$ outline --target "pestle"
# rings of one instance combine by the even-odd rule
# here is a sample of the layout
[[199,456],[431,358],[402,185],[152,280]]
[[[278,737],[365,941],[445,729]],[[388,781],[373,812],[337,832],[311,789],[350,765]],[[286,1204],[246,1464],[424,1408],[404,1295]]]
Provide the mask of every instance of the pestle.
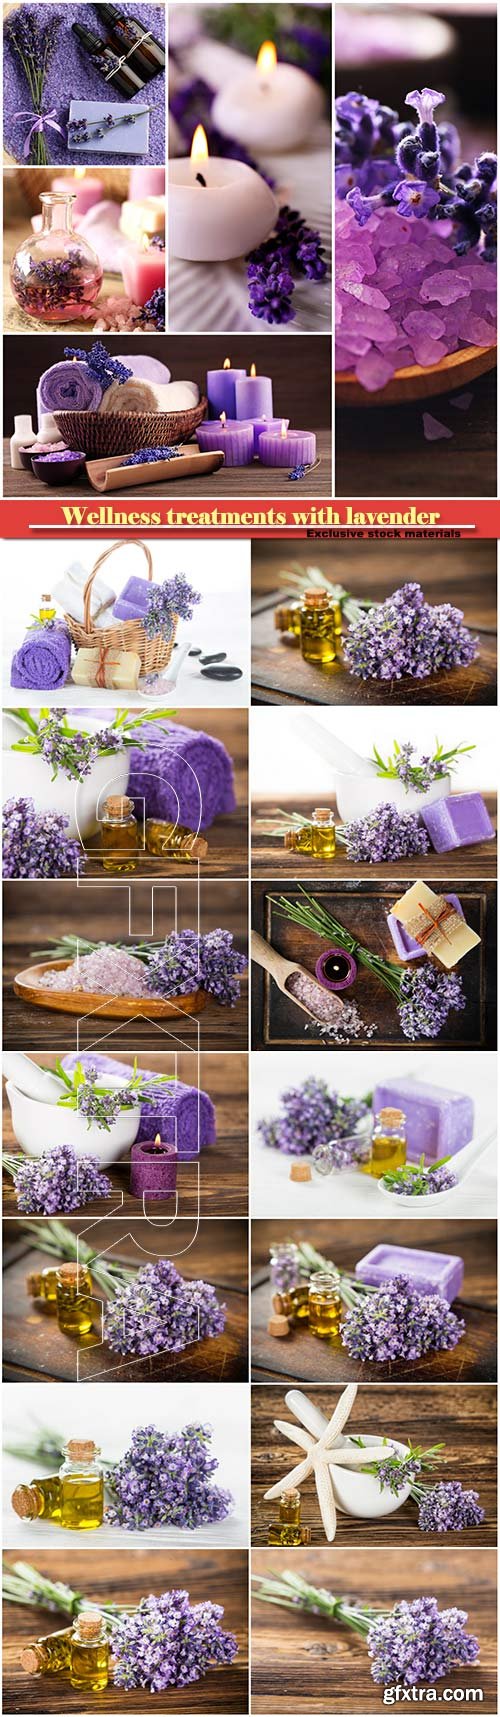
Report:
[[23,1095],[36,1101],[48,1104],[57,1104],[64,1090],[64,1083],[49,1070],[42,1068],[23,1052],[4,1052],[2,1059],[2,1070],[4,1075]]
[[285,1403],[288,1408],[314,1437],[321,1437],[329,1421],[301,1390],[291,1389],[285,1395]]
[[306,711],[294,710],[294,725],[298,727],[299,734],[313,750],[323,758],[335,772],[364,777],[376,773],[376,765],[372,759],[362,757],[327,729]]

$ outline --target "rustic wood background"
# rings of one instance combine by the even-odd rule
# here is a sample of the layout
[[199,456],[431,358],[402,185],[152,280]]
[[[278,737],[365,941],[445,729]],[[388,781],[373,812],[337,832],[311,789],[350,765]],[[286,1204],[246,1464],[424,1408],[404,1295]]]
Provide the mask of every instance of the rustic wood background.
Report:
[[[4,1046],[33,1051],[49,1047],[60,1050],[105,1047],[110,1040],[113,1055],[116,1046],[136,1052],[141,1045],[158,1049],[158,1027],[164,1045],[166,1032],[175,1036],[177,1021],[158,1021],[139,1019],[128,1021],[105,1020],[92,1015],[82,1019],[22,1002],[12,991],[15,974],[29,965],[32,951],[50,948],[50,937],[72,932],[96,941],[127,940],[129,887],[131,891],[131,943],[151,937],[151,887],[144,881],[122,883],[108,879],[101,885],[82,886],[72,881],[45,881],[42,891],[38,883],[6,884],[4,890]],[[200,930],[205,931],[221,926],[232,930],[238,950],[246,951],[247,927],[247,886],[241,881],[219,883],[206,880],[200,884]],[[231,1010],[211,1000],[199,1018],[200,1043],[205,1049],[247,1049],[247,980],[244,976],[238,1004]],[[172,887],[155,893],[155,940],[171,932],[176,899],[178,928],[198,926],[198,887],[195,881],[181,880],[174,895]],[[187,1048],[198,1045],[198,1018],[184,1018],[174,1047]]]
[[[152,1592],[158,1595],[173,1586],[188,1590],[193,1604],[208,1599],[224,1607],[223,1627],[235,1634],[240,1648],[233,1664],[211,1669],[200,1681],[183,1688],[168,1690],[168,1694],[154,1696],[148,1689],[125,1693],[111,1685],[103,1692],[85,1695],[70,1686],[68,1679],[52,1675],[33,1679],[24,1674],[19,1664],[19,1652],[32,1641],[64,1625],[64,1620],[39,1607],[29,1608],[10,1603],[4,1605],[4,1712],[26,1713],[55,1714],[66,1710],[82,1717],[82,1699],[87,1713],[101,1712],[121,1714],[126,1710],[139,1713],[167,1710],[183,1714],[220,1712],[230,1714],[246,1714],[248,1702],[247,1552],[226,1550],[193,1550],[188,1546],[181,1551],[167,1552],[148,1549],[101,1552],[97,1557],[88,1550],[41,1550],[35,1562],[38,1570],[53,1581],[63,1580],[98,1604],[106,1602],[133,1604]],[[8,1562],[15,1562],[17,1552],[6,1552]]]
[[434,1222],[422,1220],[416,1237],[414,1222],[391,1221],[391,1244],[459,1255],[465,1263],[464,1287],[453,1308],[466,1324],[465,1333],[454,1349],[427,1355],[416,1361],[399,1361],[386,1365],[352,1359],[343,1346],[335,1347],[313,1337],[299,1325],[294,1326],[289,1336],[279,1340],[267,1334],[271,1303],[269,1247],[280,1240],[308,1241],[345,1271],[354,1273],[355,1263],[381,1240],[380,1223],[373,1221],[310,1222],[258,1220],[252,1222],[252,1375],[255,1382],[273,1382],[288,1387],[290,1382],[345,1383],[351,1380],[362,1382],[494,1382],[496,1378],[496,1222],[481,1221],[448,1221],[441,1224],[438,1236]]
[[248,1375],[247,1352],[248,1305],[247,1272],[247,1226],[246,1222],[202,1220],[197,1230],[196,1219],[178,1219],[171,1242],[168,1223],[159,1226],[157,1234],[151,1220],[134,1223],[133,1235],[122,1219],[102,1220],[98,1226],[71,1217],[65,1224],[100,1251],[113,1246],[113,1255],[140,1267],[156,1257],[170,1257],[186,1280],[204,1279],[214,1286],[219,1302],[227,1307],[226,1329],[218,1336],[205,1339],[176,1354],[167,1352],[153,1357],[124,1359],[100,1344],[98,1314],[94,1329],[78,1344],[60,1331],[56,1318],[44,1303],[26,1298],[26,1274],[52,1261],[36,1244],[36,1240],[20,1220],[4,1222],[4,1375],[7,1381],[82,1381],[86,1382],[195,1381],[246,1381]]
[[[496,465],[497,451],[497,374],[494,370],[471,383],[473,398],[466,412],[451,409],[449,398],[438,397],[407,405],[351,408],[339,407],[336,413],[336,495],[349,497],[366,489],[371,495],[418,496],[436,493],[443,498],[458,498],[468,495],[495,496],[497,491]],[[423,436],[423,411],[428,412],[452,432],[452,438],[428,443]]]
[[[467,1006],[461,1011],[451,1011],[438,1039],[420,1040],[415,1047],[438,1053],[441,1047],[453,1046],[462,1049],[483,1049],[496,1047],[496,993],[495,966],[496,884],[462,879],[456,888],[467,922],[481,937],[480,944],[471,950],[457,969],[462,977]],[[357,881],[334,883],[315,879],[310,888],[307,871],[301,875],[303,884],[360,943],[400,967],[386,922],[386,915],[408,883],[406,868],[393,867],[400,874],[389,882]],[[308,1020],[260,967],[252,964],[252,1041],[254,1049],[292,1047],[311,1049],[324,1041],[311,1030],[304,1032]],[[277,898],[284,889],[279,875],[276,882],[255,882],[252,886],[252,925],[280,953],[314,973],[316,961],[326,942],[314,933],[280,916],[269,897]],[[375,975],[359,966],[354,986],[345,994],[356,1003],[365,1026],[376,1025],[375,1047],[406,1048],[407,1042],[400,1027],[396,1000]],[[444,877],[430,872],[425,879],[437,893],[447,893]],[[286,899],[301,898],[297,883],[286,882]],[[356,1051],[370,1040],[360,1037],[344,1047]]]
[[[334,1546],[329,1549],[306,1548],[299,1553],[298,1569],[310,1583],[385,1607],[426,1594],[436,1596],[440,1607],[457,1606],[468,1612],[468,1632],[480,1639],[480,1664],[455,1670],[445,1677],[446,1689],[483,1689],[482,1711],[496,1714],[496,1556],[494,1550],[462,1548],[422,1548],[418,1556],[410,1559],[406,1549],[388,1549],[375,1559],[372,1550],[338,1549]],[[351,1630],[325,1621],[319,1616],[299,1614],[254,1599],[252,1607],[252,1713],[283,1713],[324,1714],[372,1714],[385,1709],[383,1688],[373,1684],[365,1642]],[[279,1570],[280,1551],[265,1549],[252,1552],[252,1572],[261,1578]],[[434,1711],[447,1712],[451,1706],[440,1697],[444,1682],[437,1683]],[[290,1552],[283,1566],[290,1566]]]
[[[497,1546],[496,1430],[497,1420],[496,1388],[489,1386],[382,1386],[360,1384],[347,1429],[355,1435],[383,1434],[427,1449],[444,1441],[445,1448],[433,1473],[422,1474],[423,1484],[458,1480],[477,1489],[485,1515],[484,1523],[460,1534],[459,1544]],[[285,1403],[286,1388],[252,1387],[252,1545],[267,1545],[268,1523],[277,1516],[277,1504],[264,1501],[264,1493],[290,1470],[295,1458],[300,1459],[300,1451],[273,1427],[276,1417],[294,1423],[293,1415]],[[456,1537],[420,1532],[416,1505],[410,1498],[401,1509],[384,1519],[367,1521],[337,1512],[336,1546],[370,1546],[372,1550],[387,1546],[418,1546],[418,1550],[457,1543]],[[301,1523],[311,1528],[313,1544],[326,1544],[313,1478],[302,1487]],[[339,1391],[326,1386],[306,1391],[327,1419],[337,1406]]]
[[[370,538],[361,542],[342,540],[333,544],[318,540],[310,543],[256,539],[252,544],[252,702],[257,703],[301,703],[397,706],[403,704],[496,704],[497,649],[496,544],[488,541],[453,541],[436,543],[426,539],[424,556],[420,541],[393,542],[389,553],[385,542]],[[294,564],[319,566],[326,575],[359,598],[369,597],[380,602],[406,581],[419,581],[430,603],[449,602],[463,610],[466,624],[480,640],[480,654],[470,669],[459,669],[420,681],[412,679],[390,682],[361,681],[346,673],[341,664],[335,664],[329,673],[304,662],[297,647],[288,643],[274,628],[274,608],[285,596],[287,587],[279,575]]]
[[[258,818],[270,818],[276,802],[253,799],[252,804],[252,875],[255,879],[268,877],[295,878],[300,866],[309,877],[334,873],[336,878],[363,880],[370,877],[374,880],[390,878],[395,866],[391,863],[353,863],[347,859],[345,847],[338,841],[334,860],[322,860],[308,855],[301,855],[286,848],[282,838],[271,837],[258,828]],[[428,869],[450,889],[454,879],[477,878],[495,880],[497,873],[497,844],[496,839],[438,854],[434,851],[404,861],[405,877],[409,880],[425,877]],[[305,799],[281,795],[279,799],[280,808],[286,811],[297,811],[309,817],[317,804],[317,795]],[[483,797],[496,828],[497,802],[496,793],[487,793]],[[342,824],[337,812],[335,797],[327,794],[327,799],[341,830]]]
[[[246,1217],[248,1213],[248,1057],[240,1052],[232,1054],[201,1052],[198,1065],[192,1054],[169,1055],[142,1051],[136,1056],[139,1068],[150,1068],[165,1074],[174,1074],[187,1084],[197,1085],[210,1096],[216,1108],[217,1138],[215,1144],[203,1148],[195,1160],[178,1162],[178,1214],[193,1216],[200,1207],[201,1216]],[[118,1215],[133,1218],[142,1217],[142,1203],[129,1193],[130,1167],[128,1156],[125,1161],[104,1165],[114,1190],[124,1200]],[[4,1084],[3,1095],[3,1141],[6,1152],[19,1150],[13,1129],[11,1113]],[[4,1172],[3,1205],[5,1218],[17,1215],[17,1204],[12,1178]],[[112,1199],[106,1201],[96,1200],[85,1207],[85,1218],[101,1217],[109,1213],[117,1201]],[[153,1200],[147,1206],[152,1218],[173,1214],[173,1201]],[[53,1068],[58,1057],[52,1052],[37,1054],[36,1060],[45,1067]],[[127,1056],[120,1052],[115,1059],[127,1063]]]

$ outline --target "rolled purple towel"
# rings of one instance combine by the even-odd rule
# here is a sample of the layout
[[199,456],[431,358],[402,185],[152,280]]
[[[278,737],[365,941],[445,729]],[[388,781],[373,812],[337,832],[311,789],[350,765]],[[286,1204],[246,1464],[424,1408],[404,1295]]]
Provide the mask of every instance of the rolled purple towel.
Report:
[[[186,1159],[196,1156],[199,1149],[216,1142],[216,1119],[215,1108],[208,1094],[175,1079],[171,1084],[155,1087],[155,1103],[142,1105],[137,1142],[153,1138],[158,1132],[165,1143],[176,1143],[179,1158]],[[132,1067],[102,1054],[72,1052],[62,1058],[62,1066],[70,1073],[80,1060],[84,1067],[90,1065],[96,1067],[100,1076],[108,1074],[123,1076],[132,1075]],[[148,1077],[154,1078],[155,1069],[144,1070]]]
[[146,611],[148,591],[153,587],[149,581],[136,575],[130,575],[121,594],[116,600],[113,609],[113,616],[118,619],[127,620],[134,619],[143,620]]
[[144,799],[146,816],[179,823],[193,831],[208,829],[217,816],[234,811],[236,805],[232,761],[224,745],[204,732],[190,729],[168,720],[162,723],[163,732],[150,733],[144,749],[130,749],[130,771],[127,792],[135,800],[138,816],[142,817]]
[[64,685],[69,677],[71,658],[71,637],[67,627],[63,621],[56,621],[51,627],[43,626],[30,630],[13,657],[11,667],[11,685],[16,688],[31,690],[51,690]]

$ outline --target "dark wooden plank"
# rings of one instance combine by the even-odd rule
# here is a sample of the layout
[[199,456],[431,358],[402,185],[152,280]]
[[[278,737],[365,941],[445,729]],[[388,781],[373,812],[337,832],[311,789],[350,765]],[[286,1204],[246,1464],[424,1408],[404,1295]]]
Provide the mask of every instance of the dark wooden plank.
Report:
[[100,1344],[98,1314],[92,1331],[78,1344],[60,1331],[56,1318],[42,1302],[26,1299],[26,1274],[50,1262],[23,1227],[22,1220],[4,1223],[5,1258],[4,1309],[4,1375],[7,1380],[15,1378],[22,1368],[23,1375],[41,1372],[46,1379],[93,1382],[108,1381],[231,1381],[247,1379],[247,1226],[245,1222],[201,1220],[197,1231],[196,1220],[179,1219],[175,1225],[175,1238],[169,1239],[169,1227],[158,1229],[146,1221],[134,1223],[133,1234],[122,1219],[103,1220],[89,1232],[88,1222],[71,1218],[67,1225],[100,1251],[112,1246],[114,1255],[140,1267],[156,1257],[170,1257],[187,1280],[204,1279],[215,1287],[219,1303],[227,1306],[226,1326],[219,1336],[202,1340],[179,1354],[169,1352],[150,1358],[124,1359]]
[[[298,1552],[300,1573],[312,1584],[355,1597],[371,1605],[389,1608],[403,1598],[410,1600],[423,1594],[436,1596],[441,1609],[456,1605],[468,1613],[468,1631],[480,1640],[480,1664],[455,1670],[437,1684],[431,1709],[447,1713],[451,1705],[441,1697],[445,1688],[466,1699],[472,1689],[482,1689],[481,1711],[496,1714],[496,1558],[494,1550],[459,1546],[410,1558],[406,1549],[385,1548],[383,1555],[374,1558],[372,1549],[306,1549]],[[259,1714],[300,1712],[310,1717],[328,1712],[370,1717],[384,1707],[384,1692],[373,1683],[365,1642],[352,1631],[318,1617],[277,1608],[254,1599],[252,1607],[252,1711]],[[279,1550],[254,1550],[251,1570],[261,1578],[276,1571]],[[291,1566],[291,1552],[283,1563]]]
[[[434,1475],[424,1474],[422,1482],[429,1485],[438,1480],[469,1482],[477,1490],[486,1515],[484,1522],[460,1535],[460,1545],[497,1545],[496,1427],[497,1415],[496,1390],[493,1386],[381,1386],[360,1384],[347,1429],[354,1435],[381,1434],[428,1448],[440,1443],[446,1444]],[[252,1545],[266,1545],[268,1521],[275,1518],[276,1505],[264,1501],[264,1492],[289,1472],[295,1458],[300,1459],[298,1450],[273,1427],[276,1417],[293,1423],[293,1415],[285,1403],[286,1384],[282,1389],[252,1387]],[[420,1532],[416,1504],[410,1499],[387,1519],[369,1521],[338,1513],[335,1547],[350,1546],[417,1546],[421,1551],[444,1544],[441,1534]],[[301,1522],[311,1528],[313,1544],[323,1545],[325,1541],[314,1482],[310,1478],[302,1488]],[[307,1390],[310,1398],[328,1419],[336,1407],[340,1390],[326,1386]],[[445,1544],[457,1542],[450,1536]]]
[[376,1222],[278,1222],[261,1220],[252,1223],[252,1376],[259,1383],[266,1376],[288,1387],[290,1382],[345,1383],[351,1380],[359,1382],[494,1382],[496,1377],[496,1223],[485,1221],[448,1221],[441,1224],[438,1236],[433,1221],[419,1221],[417,1238],[413,1221],[391,1221],[390,1244],[447,1252],[463,1258],[465,1269],[462,1293],[454,1303],[456,1314],[465,1319],[465,1332],[454,1349],[426,1355],[417,1361],[398,1361],[386,1364],[353,1360],[342,1345],[334,1346],[310,1336],[308,1329],[296,1324],[288,1337],[278,1340],[268,1334],[267,1328],[270,1312],[269,1247],[278,1240],[308,1241],[342,1270],[352,1273],[358,1260],[380,1241],[380,1225]]
[[[472,402],[466,413],[450,409],[449,400],[441,397],[414,404],[353,409],[339,408],[336,413],[336,495],[349,497],[359,494],[419,497],[435,493],[444,498],[456,498],[461,504],[460,524],[469,522],[464,496],[496,496],[497,416],[497,374],[493,371],[474,381]],[[423,410],[432,414],[452,432],[452,437],[428,444],[423,436]]]
[[[184,1688],[168,1689],[168,1695],[152,1695],[148,1689],[137,1689],[131,1694],[110,1685],[105,1691],[86,1696],[73,1688],[64,1676],[40,1676],[35,1681],[23,1673],[19,1663],[19,1652],[30,1642],[64,1624],[63,1620],[37,1606],[32,1609],[6,1602],[4,1609],[4,1712],[57,1714],[66,1710],[82,1717],[82,1701],[87,1714],[99,1711],[123,1715],[125,1710],[141,1713],[167,1709],[178,1714],[209,1713],[246,1714],[248,1706],[247,1552],[240,1551],[192,1549],[188,1544],[182,1551],[163,1552],[145,1545],[141,1550],[107,1551],[92,1555],[88,1550],[41,1550],[36,1560],[38,1570],[53,1581],[62,1580],[89,1597],[94,1604],[113,1602],[135,1605],[149,1592],[158,1595],[173,1587],[188,1589],[192,1604],[210,1599],[224,1608],[223,1626],[236,1635],[239,1649],[234,1664],[211,1669],[203,1679]],[[7,1552],[8,1562],[14,1562],[19,1553]]]
[[[390,878],[394,865],[389,863],[378,864],[358,863],[354,866],[347,858],[345,847],[338,841],[334,860],[322,861],[287,850],[281,838],[272,838],[258,828],[258,819],[271,817],[274,804],[256,799],[252,801],[252,875],[255,879],[269,877],[296,878],[299,866],[310,876],[324,876],[334,871],[336,877],[350,879],[355,874],[356,880]],[[453,878],[466,878],[497,879],[497,839],[439,854],[431,850],[427,855],[405,860],[405,873],[409,881],[426,876],[427,869],[431,870],[435,879],[441,879],[449,887]],[[297,811],[306,816],[310,816],[317,802],[317,796],[306,798],[288,798],[280,794],[280,808],[286,811]],[[496,826],[497,806],[496,793],[488,793],[484,797],[489,813]],[[338,816],[335,799],[327,795],[340,829],[342,825]]]
[[[423,1039],[415,1046],[430,1052],[449,1045],[463,1049],[495,1048],[496,1041],[495,943],[496,889],[494,883],[461,880],[453,887],[461,901],[467,922],[481,936],[481,943],[469,952],[458,968],[467,1002],[463,1011],[451,1011],[438,1039]],[[301,877],[302,883],[360,943],[400,968],[385,918],[409,881],[405,867],[404,875],[395,876],[392,882],[355,881],[336,884],[315,879],[310,886],[307,874]],[[324,1041],[311,1030],[306,1031],[307,1019],[259,966],[252,965],[252,1040],[254,1048],[311,1047]],[[314,973],[316,961],[327,941],[278,915],[270,900],[284,891],[280,877],[274,882],[252,884],[252,922],[255,929],[287,959],[298,962]],[[407,1043],[400,1026],[396,1002],[384,985],[369,971],[359,966],[357,977],[348,997],[356,1002],[365,1027],[376,1024],[375,1047],[406,1048]],[[425,880],[439,893],[447,892],[444,878],[430,873]],[[286,899],[293,900],[301,895],[296,882],[286,882]],[[344,1047],[357,1050],[370,1039],[361,1036]]]
[[[196,1214],[199,1204],[201,1214],[223,1217],[245,1217],[248,1212],[248,1074],[246,1054],[201,1052],[199,1069],[199,1088],[208,1092],[216,1108],[217,1139],[215,1144],[202,1150],[195,1162],[178,1163],[179,1216]],[[84,1208],[87,1218],[104,1216],[123,1198],[121,1214],[125,1217],[142,1217],[142,1204],[129,1194],[129,1160],[105,1168],[119,1198],[104,1203],[98,1200]],[[141,1051],[137,1058],[139,1067],[148,1067],[166,1074],[175,1072],[181,1081],[196,1084],[198,1071],[190,1055],[175,1056]],[[14,1151],[18,1148],[13,1129],[11,1113],[4,1087],[3,1100],[3,1150]],[[4,1217],[16,1216],[17,1206],[12,1179],[4,1173]],[[147,1208],[154,1218],[172,1214],[172,1203],[159,1200]],[[53,1067],[57,1058],[52,1052],[35,1057],[44,1066]],[[117,1059],[126,1062],[127,1056],[117,1053]]]
[[[247,1020],[247,981],[243,980],[240,998],[233,1010],[210,1000],[204,1012],[191,1021],[185,1015],[176,1041],[168,1019],[157,1022],[140,1018],[122,1022],[89,1015],[82,1019],[22,1002],[13,992],[14,974],[29,965],[32,951],[50,947],[50,938],[70,931],[95,941],[115,942],[130,936],[131,944],[151,937],[152,894],[146,881],[115,882],[109,878],[101,885],[92,882],[88,888],[71,881],[45,881],[42,892],[37,883],[4,884],[4,1044],[30,1051],[46,1048],[69,1049],[112,1046],[135,1051],[141,1046],[196,1049],[199,1040],[204,1049],[246,1049],[248,1041]],[[203,932],[220,926],[232,930],[237,948],[245,951],[247,934],[247,885],[244,881],[200,882],[176,879],[176,884],[158,885],[154,895],[154,939],[160,939],[173,929],[177,911],[177,928],[198,926]],[[130,932],[128,917],[130,891],[131,908]]]

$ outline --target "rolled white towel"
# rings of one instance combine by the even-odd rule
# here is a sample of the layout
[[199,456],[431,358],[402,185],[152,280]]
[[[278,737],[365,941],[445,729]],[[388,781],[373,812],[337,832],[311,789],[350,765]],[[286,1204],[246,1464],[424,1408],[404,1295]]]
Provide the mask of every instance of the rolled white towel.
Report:
[[156,409],[163,412],[172,412],[191,409],[199,403],[200,393],[198,386],[190,381],[178,381],[167,384],[154,384],[154,391],[156,398]]
[[[65,571],[64,575],[53,587],[53,594],[63,611],[79,622],[83,622],[84,614],[83,591],[89,576],[89,569],[75,561]],[[99,574],[94,581],[91,593],[91,613],[94,627],[98,629],[105,628],[109,623],[110,611],[116,599],[116,593]]]

